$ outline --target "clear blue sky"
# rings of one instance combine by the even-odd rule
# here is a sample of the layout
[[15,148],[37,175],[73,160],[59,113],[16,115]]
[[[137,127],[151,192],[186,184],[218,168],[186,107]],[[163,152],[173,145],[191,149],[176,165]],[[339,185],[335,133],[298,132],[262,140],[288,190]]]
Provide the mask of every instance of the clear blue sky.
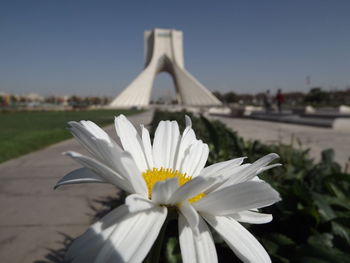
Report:
[[[19,93],[37,92],[47,95],[53,94],[62,95],[70,94],[87,95],[117,95],[143,68],[143,31],[154,27],[175,28],[184,32],[184,48],[186,68],[210,90],[233,91],[240,93],[254,93],[268,89],[275,90],[280,87],[285,91],[295,90],[306,91],[305,76],[311,75],[311,86],[336,87],[341,90],[350,83],[350,0],[289,0],[208,1],[174,1],[60,0],[0,0],[0,91]],[[156,80],[156,90],[162,92],[173,87],[170,77],[162,73]]]

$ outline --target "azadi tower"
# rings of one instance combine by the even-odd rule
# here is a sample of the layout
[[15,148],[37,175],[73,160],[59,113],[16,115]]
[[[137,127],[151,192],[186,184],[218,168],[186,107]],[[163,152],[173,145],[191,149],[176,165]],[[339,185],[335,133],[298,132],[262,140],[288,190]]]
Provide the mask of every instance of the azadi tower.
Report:
[[155,78],[157,74],[164,71],[169,73],[172,77],[175,85],[177,100],[179,104],[191,106],[208,106],[221,105],[220,101],[184,68],[183,47],[183,36],[182,31],[167,29],[159,29],[157,28],[151,31],[145,31],[144,35],[145,49],[145,69],[132,81],[128,87],[124,90],[111,102],[110,107],[117,108],[122,108],[136,106],[144,107],[149,105],[152,87]]

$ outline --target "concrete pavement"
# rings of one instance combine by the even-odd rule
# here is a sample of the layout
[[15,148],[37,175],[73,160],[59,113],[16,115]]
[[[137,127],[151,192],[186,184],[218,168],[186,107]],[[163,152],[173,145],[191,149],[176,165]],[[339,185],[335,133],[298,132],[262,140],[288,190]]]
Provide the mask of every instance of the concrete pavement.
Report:
[[[94,215],[89,205],[95,205],[94,200],[108,196],[118,194],[113,186],[105,184],[85,184],[64,186],[53,191],[53,187],[58,180],[68,172],[81,166],[68,157],[60,155],[63,152],[69,150],[86,153],[75,140],[71,139],[48,147],[44,149],[4,163],[0,165],[0,262],[7,263],[25,263],[43,259],[50,249],[62,248],[60,242],[63,238],[59,233],[64,233],[74,237],[82,234],[91,223],[91,215]],[[128,117],[135,124],[149,124],[154,114],[150,111]],[[112,125],[105,129],[116,139],[116,134]]]
[[[206,116],[212,119],[216,119],[221,121],[244,138],[250,140],[260,140],[268,144],[281,143],[289,144],[293,142],[294,147],[305,149],[310,148],[310,156],[317,161],[320,160],[320,155],[323,150],[331,148],[335,149],[335,160],[344,168],[350,157],[350,133],[345,131],[338,131],[333,129],[307,126],[301,125],[272,122],[246,119],[226,117],[210,116]],[[301,141],[301,146],[298,145],[297,140]]]

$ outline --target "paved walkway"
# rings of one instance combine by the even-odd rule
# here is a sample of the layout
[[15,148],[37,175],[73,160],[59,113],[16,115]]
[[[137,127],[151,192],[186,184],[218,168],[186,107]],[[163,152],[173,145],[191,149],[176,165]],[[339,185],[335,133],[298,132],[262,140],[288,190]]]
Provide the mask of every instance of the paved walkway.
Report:
[[266,143],[282,143],[289,144],[293,141],[293,146],[298,147],[297,138],[301,143],[301,148],[304,149],[310,148],[310,156],[316,160],[320,160],[320,155],[322,150],[332,148],[335,150],[335,160],[344,167],[346,162],[349,161],[350,155],[350,133],[338,131],[328,128],[323,128],[300,125],[264,121],[236,118],[209,116],[210,119],[217,119],[223,122],[232,129],[238,132],[238,134],[246,139],[252,140],[256,139]]
[[[59,233],[64,233],[74,237],[80,235],[90,224],[92,212],[90,205],[95,205],[93,200],[110,195],[116,194],[116,190],[113,186],[102,184],[90,184],[66,186],[53,190],[55,183],[68,172],[80,167],[79,165],[68,157],[60,155],[63,152],[69,150],[84,152],[82,148],[73,139],[53,145],[47,148],[4,163],[0,165],[0,262],[7,263],[27,263],[42,259],[48,252],[48,248],[62,248],[61,242],[63,238]],[[134,124],[148,124],[152,117],[151,111],[129,117]],[[110,126],[105,129],[116,137],[114,127]]]

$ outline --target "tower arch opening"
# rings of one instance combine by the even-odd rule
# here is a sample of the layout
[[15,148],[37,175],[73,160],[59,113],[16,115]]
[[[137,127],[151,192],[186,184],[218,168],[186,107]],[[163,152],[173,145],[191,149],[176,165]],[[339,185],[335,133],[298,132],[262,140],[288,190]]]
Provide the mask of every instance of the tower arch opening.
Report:
[[178,104],[177,95],[174,79],[170,73],[165,71],[162,71],[156,75],[154,80],[153,87],[151,95],[151,99],[150,104]]

